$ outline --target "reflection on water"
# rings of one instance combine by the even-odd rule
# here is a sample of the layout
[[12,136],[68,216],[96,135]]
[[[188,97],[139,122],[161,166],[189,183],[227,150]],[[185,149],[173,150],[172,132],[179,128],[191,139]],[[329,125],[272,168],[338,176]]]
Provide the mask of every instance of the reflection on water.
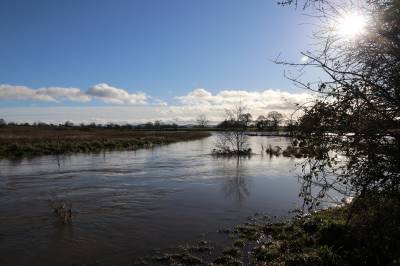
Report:
[[231,198],[237,202],[239,204],[241,204],[249,194],[250,192],[248,188],[248,184],[246,178],[242,173],[245,166],[242,166],[242,160],[246,160],[246,158],[244,157],[233,158],[236,162],[235,168],[235,172],[234,176],[226,178],[225,185],[224,183],[223,189],[226,196],[226,197]]
[[[0,265],[58,265],[100,262],[130,265],[133,258],[147,253],[155,248],[165,248],[185,243],[221,228],[235,225],[256,212],[261,212],[273,215],[287,215],[288,211],[302,205],[297,196],[299,188],[294,166],[297,160],[289,158],[272,158],[260,154],[247,158],[217,158],[210,155],[214,136],[203,140],[178,143],[153,149],[124,152],[107,152],[96,154],[83,154],[68,156],[46,156],[16,161],[0,161]],[[72,204],[74,219],[71,225],[59,225],[52,212],[51,205],[55,199],[64,200]],[[251,145],[256,153],[268,144],[283,146],[288,145],[289,139],[274,137],[250,137]]]

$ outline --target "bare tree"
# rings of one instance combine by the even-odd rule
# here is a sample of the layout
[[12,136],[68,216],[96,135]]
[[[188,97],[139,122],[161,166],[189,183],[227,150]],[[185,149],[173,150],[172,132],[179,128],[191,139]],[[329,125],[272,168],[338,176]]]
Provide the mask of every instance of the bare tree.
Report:
[[278,4],[283,6],[288,5],[294,5],[296,8],[300,5],[302,9],[305,9],[311,6],[314,6],[321,5],[328,2],[330,0],[281,0],[283,1],[278,1]]
[[[311,107],[303,108],[305,114],[300,120],[301,140],[310,148],[316,147],[326,151],[319,160],[309,159],[304,166],[304,183],[302,195],[305,197],[307,205],[311,208],[318,204],[329,188],[345,195],[353,194],[359,198],[370,198],[380,194],[399,193],[400,187],[400,74],[400,9],[399,2],[395,0],[357,1],[357,6],[351,1],[342,1],[340,5],[332,1],[325,4],[321,1],[322,8],[314,9],[314,16],[320,23],[320,30],[315,33],[314,38],[318,45],[315,50],[302,53],[308,59],[303,63],[278,62],[298,69],[300,74],[287,76],[298,86],[309,90],[320,95]],[[342,17],[348,15],[347,10],[354,10],[368,18],[364,31],[349,40],[339,34],[335,28]],[[316,68],[323,72],[325,78],[316,82],[304,81],[301,74],[308,68]],[[311,184],[320,184],[321,189],[320,193],[311,193]],[[355,25],[344,25],[350,27]]]
[[216,148],[213,152],[217,154],[226,155],[247,155],[251,153],[248,142],[248,138],[245,132],[251,120],[251,115],[246,112],[246,107],[241,105],[237,105],[230,109],[226,110],[226,118],[224,122],[224,130],[218,133],[218,137],[216,144]]
[[207,118],[204,114],[202,114],[198,116],[196,120],[197,122],[198,127],[202,128],[206,128],[207,127],[209,122]]

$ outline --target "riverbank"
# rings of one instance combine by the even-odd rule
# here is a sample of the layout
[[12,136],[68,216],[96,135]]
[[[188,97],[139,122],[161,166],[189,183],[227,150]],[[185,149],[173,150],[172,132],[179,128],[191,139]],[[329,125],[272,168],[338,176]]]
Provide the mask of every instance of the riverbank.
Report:
[[86,153],[93,152],[99,152],[105,150],[133,150],[141,148],[149,148],[158,145],[168,144],[181,141],[186,141],[200,139],[210,136],[210,133],[205,131],[139,131],[127,129],[86,128],[62,127],[47,127],[47,128],[24,126],[8,127],[0,128],[0,158],[13,158],[43,155],[65,154],[82,152]]
[[256,131],[250,130],[252,131],[245,132],[245,135],[250,136],[266,136],[283,137],[293,137],[293,133],[286,131]]
[[221,230],[221,233],[228,234],[231,240],[231,245],[223,249],[215,249],[213,243],[203,239],[192,245],[186,245],[172,252],[150,256],[137,262],[138,265],[148,264],[153,265],[311,265],[400,265],[399,216],[399,195],[392,195],[388,197],[384,196],[373,197],[363,200],[358,199],[357,205],[349,204],[338,207],[333,207],[304,216],[298,216],[283,221],[273,222],[266,216],[256,215],[247,222],[232,229]]

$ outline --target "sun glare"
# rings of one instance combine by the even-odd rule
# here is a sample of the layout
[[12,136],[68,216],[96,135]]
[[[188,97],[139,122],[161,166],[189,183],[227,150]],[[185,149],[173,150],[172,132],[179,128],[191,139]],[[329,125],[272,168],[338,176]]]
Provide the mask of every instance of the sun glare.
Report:
[[341,16],[337,21],[335,26],[337,31],[338,35],[342,37],[351,39],[355,38],[364,33],[365,34],[367,21],[365,16],[359,13],[355,12],[353,13],[347,13]]

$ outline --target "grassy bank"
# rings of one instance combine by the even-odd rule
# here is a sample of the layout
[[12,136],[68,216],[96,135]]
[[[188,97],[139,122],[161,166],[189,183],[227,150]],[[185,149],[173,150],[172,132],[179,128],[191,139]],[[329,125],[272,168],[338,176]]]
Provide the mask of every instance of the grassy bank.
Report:
[[217,249],[208,241],[203,240],[191,245],[187,245],[168,253],[160,254],[138,261],[138,264],[159,265],[310,265],[400,265],[400,205],[399,194],[389,196],[369,197],[365,199],[357,199],[355,204],[348,205],[326,209],[307,216],[303,216],[278,222],[273,222],[264,216],[256,216],[246,223],[229,230],[223,230],[223,233],[229,234],[231,245],[223,249]]
[[80,128],[68,127],[48,127],[44,128],[38,127],[28,127],[19,126],[17,127],[8,127],[0,128],[0,158],[15,158],[28,156],[75,153],[80,152],[98,152],[104,150],[133,150],[141,148],[148,148],[157,145],[168,144],[180,141],[185,141],[199,139],[209,136],[209,133],[204,131],[138,131],[126,129],[121,130],[119,129]]

